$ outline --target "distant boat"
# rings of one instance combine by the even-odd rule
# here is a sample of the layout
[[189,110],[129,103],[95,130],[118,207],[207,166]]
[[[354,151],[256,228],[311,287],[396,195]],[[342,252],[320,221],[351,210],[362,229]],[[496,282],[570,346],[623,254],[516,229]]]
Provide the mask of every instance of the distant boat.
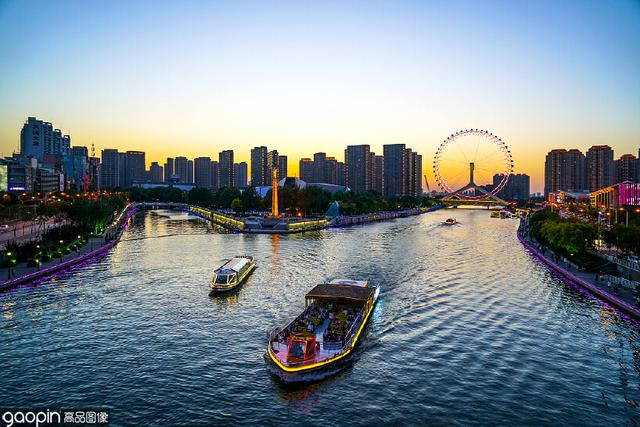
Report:
[[275,330],[270,333],[267,351],[264,357],[267,367],[271,374],[286,383],[317,380],[337,372],[345,366],[353,349],[357,343],[378,299],[379,287],[370,286],[368,282],[344,279],[336,279],[327,284],[319,284],[305,295],[305,310],[284,328]]
[[252,257],[248,256],[238,256],[228,261],[215,271],[209,285],[212,293],[222,293],[230,291],[236,288],[246,280],[246,279],[255,268],[256,264]]
[[500,218],[501,216],[501,215],[500,211],[496,210],[493,210],[491,213],[491,217],[494,218]]
[[456,219],[454,218],[447,218],[449,219],[445,220],[443,224],[446,225],[454,225],[458,223]]

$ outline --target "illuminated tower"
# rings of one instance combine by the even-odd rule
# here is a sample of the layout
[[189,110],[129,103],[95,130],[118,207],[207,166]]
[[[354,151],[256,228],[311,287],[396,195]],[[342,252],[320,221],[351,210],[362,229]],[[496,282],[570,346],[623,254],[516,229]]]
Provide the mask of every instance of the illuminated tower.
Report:
[[272,170],[272,217],[279,217],[278,208],[278,169],[274,167]]

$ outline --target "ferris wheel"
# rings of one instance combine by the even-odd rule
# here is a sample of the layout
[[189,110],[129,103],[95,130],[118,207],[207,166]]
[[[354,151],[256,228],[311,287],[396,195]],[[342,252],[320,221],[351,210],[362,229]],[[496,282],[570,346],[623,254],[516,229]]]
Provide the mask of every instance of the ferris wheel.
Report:
[[436,181],[440,188],[448,193],[448,197],[470,200],[490,199],[498,199],[497,194],[507,184],[509,177],[513,172],[513,159],[509,149],[504,141],[486,130],[474,129],[466,129],[452,134],[441,143],[436,152],[433,163],[433,170]]

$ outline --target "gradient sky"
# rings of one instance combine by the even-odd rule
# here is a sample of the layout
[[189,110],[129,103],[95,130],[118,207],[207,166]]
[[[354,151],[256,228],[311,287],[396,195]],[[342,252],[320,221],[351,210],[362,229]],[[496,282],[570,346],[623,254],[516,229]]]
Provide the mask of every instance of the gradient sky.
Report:
[[301,2],[53,1],[41,2],[0,0],[0,153],[8,155],[19,146],[19,130],[28,115],[44,119],[70,134],[74,145],[147,151],[147,163],[175,155],[216,157],[219,150],[234,148],[238,160],[248,160],[251,146],[266,145],[288,155],[290,167],[297,173],[297,160],[321,150],[342,160],[345,145],[366,143],[381,154],[383,143],[405,143],[423,155],[425,171],[429,173],[433,155],[440,142],[453,131],[468,128],[487,128],[511,146],[517,171],[532,175],[532,191],[542,190],[544,155],[550,148],[575,147],[585,150],[596,143],[613,145],[616,157],[640,147],[640,1],[581,1]]

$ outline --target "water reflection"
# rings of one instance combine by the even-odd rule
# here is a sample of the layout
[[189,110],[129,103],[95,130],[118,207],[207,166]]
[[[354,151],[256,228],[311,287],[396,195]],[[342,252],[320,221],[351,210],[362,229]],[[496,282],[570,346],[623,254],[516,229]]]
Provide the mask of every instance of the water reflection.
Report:
[[[283,426],[331,424],[341,420],[356,424],[546,424],[619,425],[639,422],[637,404],[640,400],[640,343],[635,323],[570,285],[565,285],[527,253],[515,238],[516,221],[491,219],[488,212],[460,210],[454,214],[461,224],[455,228],[439,226],[452,213],[447,211],[364,226],[293,235],[235,235],[219,233],[207,221],[177,221],[146,212],[136,217],[117,248],[98,261],[37,284],[0,294],[0,358],[2,365],[0,403],[18,407],[109,407],[116,424],[275,424]],[[292,320],[304,307],[304,294],[318,282],[337,277],[364,278],[382,287],[381,298],[351,366],[333,377],[312,385],[284,387],[270,378],[263,364],[267,330]],[[212,273],[223,261],[241,253],[254,256],[259,266],[237,292],[223,297],[209,297],[208,283]]]

